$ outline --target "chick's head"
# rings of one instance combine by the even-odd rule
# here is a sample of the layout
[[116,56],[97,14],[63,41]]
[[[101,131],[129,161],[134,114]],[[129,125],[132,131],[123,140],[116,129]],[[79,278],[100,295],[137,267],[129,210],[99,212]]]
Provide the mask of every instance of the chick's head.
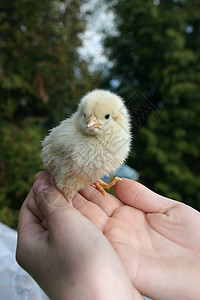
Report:
[[124,129],[129,130],[130,126],[130,121],[128,112],[123,101],[120,97],[115,94],[108,91],[102,90],[94,90],[86,95],[82,98],[78,108],[77,114],[77,118],[78,126],[84,134],[95,135],[104,133],[112,128],[113,129],[119,127],[124,127]]

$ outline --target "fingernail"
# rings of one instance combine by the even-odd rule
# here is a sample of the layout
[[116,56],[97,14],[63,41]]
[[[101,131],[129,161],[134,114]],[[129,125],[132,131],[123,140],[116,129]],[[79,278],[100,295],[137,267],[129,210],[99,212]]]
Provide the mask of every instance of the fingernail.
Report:
[[49,187],[46,182],[46,181],[38,179],[34,182],[33,189],[33,190],[36,195],[43,191],[45,189]]
[[44,190],[45,189],[49,187],[47,185],[43,185],[43,184],[39,186],[38,187],[36,191],[37,193],[38,194]]

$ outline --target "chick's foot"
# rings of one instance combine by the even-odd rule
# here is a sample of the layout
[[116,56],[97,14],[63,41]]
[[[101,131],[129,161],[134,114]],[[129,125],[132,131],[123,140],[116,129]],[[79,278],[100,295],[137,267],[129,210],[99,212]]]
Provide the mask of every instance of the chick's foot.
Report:
[[104,188],[109,189],[116,184],[117,181],[121,181],[123,180],[119,177],[115,177],[109,184],[106,183],[100,179],[93,183],[92,184],[93,186],[105,196],[106,193],[105,192]]

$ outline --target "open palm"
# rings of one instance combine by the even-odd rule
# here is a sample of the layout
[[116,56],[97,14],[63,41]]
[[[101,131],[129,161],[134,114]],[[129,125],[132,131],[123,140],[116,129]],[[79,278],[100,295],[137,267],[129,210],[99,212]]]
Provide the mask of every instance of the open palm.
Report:
[[[94,188],[90,186],[83,189],[74,197],[73,202],[75,208],[77,209],[100,229],[115,249],[124,265],[126,270],[134,285],[142,294],[154,299],[171,300],[195,299],[200,299],[200,291],[199,287],[200,277],[200,213],[189,207],[183,204],[158,195],[139,183],[124,178],[122,182],[117,182],[115,189],[117,198],[109,194],[105,197]],[[40,172],[39,177],[47,180],[47,172]],[[52,180],[48,174],[48,180]]]
[[75,207],[101,230],[110,242],[120,257],[135,287],[143,294],[155,299],[200,299],[199,285],[200,279],[200,214],[193,209],[183,204],[161,196],[155,193],[138,183],[124,178],[123,182],[118,182],[115,188],[118,199],[113,196],[108,194],[104,197],[92,187],[88,187],[84,189],[75,197],[73,202]]

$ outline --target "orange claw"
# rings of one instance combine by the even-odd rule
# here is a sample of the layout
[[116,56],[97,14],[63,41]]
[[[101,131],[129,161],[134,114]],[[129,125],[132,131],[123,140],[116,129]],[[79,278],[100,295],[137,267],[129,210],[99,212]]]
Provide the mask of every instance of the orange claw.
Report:
[[106,194],[104,188],[109,189],[116,184],[117,181],[121,181],[123,180],[119,177],[115,177],[109,184],[106,183],[100,179],[93,183],[92,184],[93,186],[105,196]]

